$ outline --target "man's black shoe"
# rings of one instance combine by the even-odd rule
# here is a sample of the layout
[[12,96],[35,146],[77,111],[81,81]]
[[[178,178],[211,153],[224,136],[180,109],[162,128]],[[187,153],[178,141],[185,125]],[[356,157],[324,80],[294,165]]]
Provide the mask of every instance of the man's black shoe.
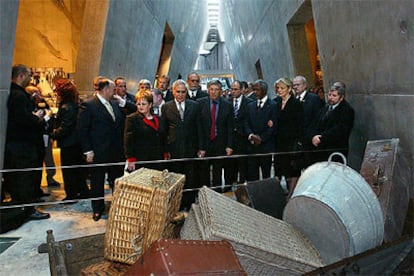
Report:
[[44,192],[40,195],[41,197],[50,196],[50,193],[46,192]]
[[54,180],[50,180],[49,182],[48,180],[48,186],[50,187],[51,186],[60,187],[61,184],[58,182]]
[[50,214],[48,213],[41,212],[36,210],[33,214],[30,215],[28,219],[31,220],[39,220],[48,219],[50,218]]
[[102,213],[94,213],[92,218],[93,218],[94,221],[99,221],[101,219]]

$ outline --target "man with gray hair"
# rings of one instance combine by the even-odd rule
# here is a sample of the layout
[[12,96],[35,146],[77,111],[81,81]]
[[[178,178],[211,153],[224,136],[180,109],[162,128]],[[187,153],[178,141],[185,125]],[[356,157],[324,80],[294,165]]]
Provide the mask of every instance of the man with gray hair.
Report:
[[350,104],[345,99],[345,85],[341,82],[336,82],[329,88],[328,99],[328,104],[323,108],[319,112],[312,124],[310,134],[308,138],[311,142],[314,150],[323,150],[313,155],[313,162],[326,161],[332,152],[338,151],[347,156],[348,150],[348,140],[354,124],[354,110]]
[[[162,118],[165,123],[167,134],[167,150],[171,159],[192,158],[196,158],[199,147],[199,141],[200,134],[199,125],[199,102],[187,99],[188,87],[186,82],[181,79],[177,79],[172,85],[173,100],[166,103],[162,108]],[[184,189],[192,189],[201,188],[201,184],[199,180],[199,170],[197,162],[192,161],[181,161],[169,163],[169,170],[178,173],[183,173],[186,177]],[[180,210],[188,210],[194,202],[198,192],[197,190],[191,190],[183,193]]]
[[293,81],[293,87],[295,94],[296,98],[302,103],[303,109],[304,118],[303,122],[304,130],[304,135],[309,134],[310,128],[312,121],[316,116],[321,108],[323,107],[323,103],[317,95],[312,93],[309,93],[307,89],[307,82],[305,77],[301,76],[296,76]]

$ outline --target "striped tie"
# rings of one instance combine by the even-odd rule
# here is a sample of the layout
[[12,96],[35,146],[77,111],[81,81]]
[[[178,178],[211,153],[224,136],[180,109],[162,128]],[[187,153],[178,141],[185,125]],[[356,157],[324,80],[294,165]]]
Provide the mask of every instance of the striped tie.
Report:
[[238,99],[235,99],[234,104],[234,117],[236,117],[237,119],[239,109],[238,108]]

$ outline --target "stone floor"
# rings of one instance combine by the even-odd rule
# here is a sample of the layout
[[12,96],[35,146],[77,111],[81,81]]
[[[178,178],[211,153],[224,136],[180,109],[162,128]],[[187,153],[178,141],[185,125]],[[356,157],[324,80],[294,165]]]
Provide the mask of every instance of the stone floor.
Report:
[[[55,204],[51,202],[51,204],[40,207],[41,210],[50,213],[51,218],[46,220],[34,221],[27,222],[15,230],[0,235],[0,244],[9,242],[13,244],[0,254],[0,275],[50,275],[49,266],[48,254],[40,254],[36,251],[39,245],[46,242],[46,231],[52,229],[54,234],[55,240],[58,241],[106,232],[105,231],[107,220],[102,219],[96,222],[91,219],[92,211],[89,200],[85,200],[72,204]],[[61,189],[56,189],[51,191],[52,195],[48,199],[52,201],[60,198],[64,194]],[[4,238],[19,238],[14,243]],[[106,199],[110,199],[110,195],[106,195]]]
[[[65,197],[63,185],[59,187],[47,187],[46,177],[44,171],[42,182],[42,189],[52,194],[48,197],[41,198],[46,200],[46,204],[38,208],[41,210],[50,213],[51,219],[36,221],[28,221],[17,229],[8,232],[0,235],[0,275],[34,275],[38,276],[45,275],[50,275],[48,254],[40,254],[36,251],[39,245],[46,242],[46,231],[52,229],[54,234],[55,240],[58,241],[106,232],[105,231],[107,220],[102,219],[97,222],[92,220],[92,212],[90,200],[83,200],[73,204],[60,204],[60,200]],[[59,166],[60,162],[58,149],[53,149],[53,154],[56,166]],[[107,185],[105,192],[105,200],[109,202],[112,198],[111,191]],[[62,177],[61,170],[57,169],[54,179],[62,184]],[[5,249],[2,253],[1,249]]]

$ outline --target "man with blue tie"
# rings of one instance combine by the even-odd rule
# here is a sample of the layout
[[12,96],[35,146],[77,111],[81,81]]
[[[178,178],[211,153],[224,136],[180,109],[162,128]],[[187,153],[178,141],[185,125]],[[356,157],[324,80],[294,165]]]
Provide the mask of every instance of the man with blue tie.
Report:
[[[220,81],[216,80],[212,80],[207,85],[209,97],[203,98],[198,100],[200,107],[199,121],[201,129],[200,137],[200,149],[198,153],[199,157],[231,156],[233,149],[233,109],[231,104],[225,99],[221,97],[222,89],[222,85]],[[201,169],[201,181],[203,185],[210,186],[210,164],[213,168],[213,177],[212,186],[221,186],[222,182],[222,171],[224,163],[222,159],[216,159],[203,162],[203,169]]]
[[[231,90],[234,119],[233,138],[233,155],[247,154],[248,143],[247,136],[244,125],[247,118],[248,112],[248,104],[253,101],[242,94],[243,85],[241,81],[235,80],[231,86]],[[236,159],[232,158],[228,160],[225,171],[225,180],[227,185],[231,185],[235,183],[242,183],[246,181],[247,169],[247,157],[241,157]]]
[[[275,102],[268,99],[267,90],[268,90],[268,86],[266,82],[262,80],[257,80],[253,86],[257,100],[248,104],[248,115],[245,124],[246,133],[249,141],[248,154],[262,154],[274,152],[275,138],[275,133],[277,121],[277,106]],[[270,173],[272,161],[272,157],[270,153],[269,155],[248,158],[248,167],[247,180],[250,181],[258,180],[260,175],[260,168],[263,179],[270,177]]]

